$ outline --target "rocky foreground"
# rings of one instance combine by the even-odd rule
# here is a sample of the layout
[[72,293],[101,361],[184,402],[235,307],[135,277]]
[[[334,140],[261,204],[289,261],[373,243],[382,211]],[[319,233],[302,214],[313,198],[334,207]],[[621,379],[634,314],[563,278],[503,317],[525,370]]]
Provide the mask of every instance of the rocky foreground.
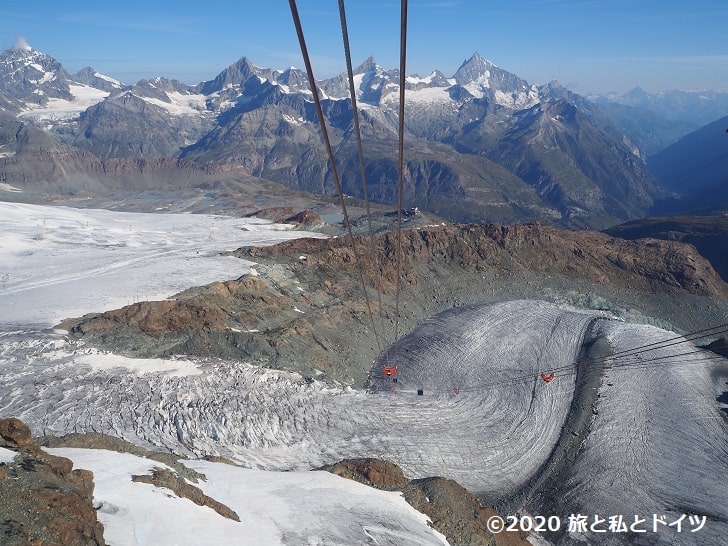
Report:
[[[31,437],[29,428],[17,419],[0,419],[0,447],[18,453],[13,461],[0,464],[0,540],[3,545],[16,546],[31,544],[35,546],[104,546],[103,526],[98,520],[93,501],[93,475],[89,470],[73,469],[69,459],[48,454]],[[523,533],[505,533],[495,536],[486,529],[487,518],[497,514],[493,509],[485,507],[470,493],[454,481],[437,477],[409,481],[397,465],[377,459],[343,460],[321,469],[384,491],[400,491],[410,505],[430,517],[432,527],[442,533],[453,546],[515,546],[528,544]],[[187,498],[198,505],[210,507],[223,517],[239,522],[241,517],[225,505],[204,494],[192,484],[206,477],[184,466],[184,461],[168,454],[147,451],[122,440],[101,434],[71,434],[62,438],[46,437],[37,440],[45,446],[107,449],[135,454],[150,459],[150,475],[132,475],[132,480],[168,489],[171,495]],[[158,462],[169,464],[170,470],[159,469]]]
[[52,546],[56,545],[79,546],[104,545],[103,526],[98,520],[92,501],[94,485],[92,472],[74,468],[72,462],[68,459],[51,455],[45,452],[33,441],[29,428],[17,419],[0,419],[0,447],[17,452],[13,461],[7,464],[0,464],[0,543],[9,546],[33,545],[38,546]]
[[[405,231],[402,235],[402,284],[398,317],[396,297],[397,239],[391,232],[375,236],[373,257],[369,238],[357,237],[354,251],[347,236],[325,240],[301,239],[269,247],[239,249],[234,255],[257,262],[254,274],[185,291],[169,300],[137,303],[120,309],[65,321],[60,327],[94,344],[131,356],[146,357],[182,354],[231,358],[299,372],[306,376],[358,386],[365,385],[373,361],[395,338],[412,329],[424,318],[448,308],[481,301],[524,298],[541,299],[618,312],[624,317],[686,332],[719,324],[728,311],[728,286],[691,244],[646,238],[630,241],[587,230],[572,231],[536,224],[512,226],[482,225],[442,225]],[[366,299],[360,285],[358,266],[368,291]]]

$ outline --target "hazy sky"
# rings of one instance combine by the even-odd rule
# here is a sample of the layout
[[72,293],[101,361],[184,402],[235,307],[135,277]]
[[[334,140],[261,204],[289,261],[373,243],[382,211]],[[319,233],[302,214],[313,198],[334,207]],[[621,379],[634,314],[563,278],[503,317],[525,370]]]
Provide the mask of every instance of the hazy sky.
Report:
[[[484,0],[409,0],[408,50],[407,73],[425,75],[437,68],[450,77],[462,62],[476,51],[502,68],[538,85],[555,79],[579,93],[626,91],[638,85],[649,91],[676,89],[717,89],[728,91],[728,0]],[[112,2],[77,0],[28,0],[0,3],[0,48],[10,48],[21,35],[33,48],[57,58],[71,73],[87,65],[127,83],[161,75],[193,84],[208,80],[244,55],[263,68],[304,67],[288,3],[284,0],[225,0],[205,1],[127,0]],[[371,55],[385,68],[398,68],[400,8],[398,0],[349,0],[346,6],[354,65]],[[297,0],[317,78],[329,77],[345,70],[337,0]]]

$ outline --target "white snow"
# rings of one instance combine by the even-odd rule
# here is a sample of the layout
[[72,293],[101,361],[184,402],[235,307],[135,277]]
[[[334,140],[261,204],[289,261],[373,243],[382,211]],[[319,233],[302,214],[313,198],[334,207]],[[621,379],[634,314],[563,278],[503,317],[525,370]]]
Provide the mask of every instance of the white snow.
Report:
[[355,74],[353,78],[355,90],[357,90],[357,96],[359,95],[365,74],[361,73],[363,74]]
[[[14,193],[22,193],[22,189],[18,188],[6,183],[0,183],[0,191],[2,191]],[[4,157],[1,153],[0,157]]]
[[7,464],[13,462],[18,453],[15,451],[2,447],[0,447],[0,464]]
[[304,118],[302,117],[294,118],[294,117],[287,114],[283,114],[283,119],[284,119],[290,124],[296,126],[304,125],[306,122]]
[[531,90],[525,89],[514,94],[512,93],[506,93],[502,91],[498,90],[495,93],[495,99],[496,103],[507,107],[521,109],[534,105],[539,101],[538,92],[532,88]]
[[112,371],[119,368],[141,374],[149,373],[175,376],[180,377],[192,375],[198,375],[202,373],[195,361],[185,358],[149,359],[140,359],[130,358],[90,348],[75,356],[76,364],[88,366],[93,371]]
[[94,473],[94,499],[107,543],[120,545],[193,546],[221,545],[366,544],[447,545],[443,537],[428,527],[426,517],[409,506],[398,493],[379,491],[326,472],[265,472],[205,461],[184,461],[185,465],[205,475],[207,480],[196,484],[204,493],[229,507],[239,515],[240,523],[222,516],[210,508],[197,506],[192,501],[178,497],[171,491],[131,480],[131,475],[148,475],[152,468],[170,468],[160,463],[131,455],[99,450],[59,448],[47,450],[53,454],[74,460],[74,467],[89,469]]
[[96,77],[109,82],[113,84],[113,86],[118,88],[122,87],[123,84],[119,81],[113,78],[100,73],[95,71],[94,76]]
[[407,91],[406,95],[406,102],[434,103],[435,102],[452,102],[448,93],[448,88],[444,87],[434,87],[430,88],[424,88],[419,90]]
[[[290,88],[288,85],[277,82],[272,82],[272,85],[279,87],[282,92],[286,94],[290,94],[291,93]],[[268,80],[262,80],[261,83],[263,83]]]
[[486,70],[484,74],[477,79],[473,81],[468,83],[464,86],[471,94],[477,98],[482,98],[484,95],[484,89],[490,89],[490,71]]
[[206,104],[207,96],[200,94],[185,94],[177,92],[166,92],[166,95],[170,98],[171,102],[166,102],[159,99],[147,97],[140,97],[145,101],[160,107],[166,110],[173,115],[198,115],[206,109]]
[[27,109],[19,115],[36,121],[57,121],[68,120],[76,118],[84,111],[105,99],[110,93],[90,86],[79,84],[70,84],[69,86],[73,99],[69,101],[64,99],[56,98],[50,98],[45,105],[29,105]]
[[32,323],[50,326],[65,318],[111,309],[143,300],[163,299],[190,287],[239,277],[249,271],[250,262],[220,254],[247,245],[269,244],[300,237],[321,235],[292,231],[290,227],[256,219],[240,219],[208,215],[127,213],[0,202],[0,307],[3,311],[0,323]]
[[436,72],[433,71],[429,76],[423,78],[415,76],[407,76],[406,79],[407,83],[416,84],[422,83],[427,84],[431,83],[435,76],[436,76]]

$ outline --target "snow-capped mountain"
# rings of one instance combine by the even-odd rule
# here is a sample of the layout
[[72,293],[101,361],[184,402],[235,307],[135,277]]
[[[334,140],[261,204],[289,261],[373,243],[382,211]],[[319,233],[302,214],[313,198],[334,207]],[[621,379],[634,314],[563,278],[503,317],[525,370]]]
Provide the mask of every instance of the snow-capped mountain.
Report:
[[532,86],[524,80],[498,67],[476,52],[469,60],[463,63],[453,77],[456,82],[477,98],[482,98],[486,97],[497,104],[515,109],[521,109],[530,107],[536,104],[542,99],[542,95],[536,86]]
[[[411,75],[406,78],[406,142],[405,205],[426,209],[456,221],[505,221],[544,220],[570,225],[610,225],[645,213],[655,200],[666,195],[644,167],[641,138],[633,138],[625,127],[586,100],[553,83],[537,87],[474,53],[450,78],[437,71],[425,76]],[[53,58],[28,48],[4,51],[0,77],[0,106],[7,114],[41,127],[56,143],[94,154],[101,160],[118,158],[155,159],[166,157],[185,158],[203,165],[231,165],[248,175],[269,179],[293,189],[328,195],[335,191],[331,171],[323,146],[306,74],[295,68],[280,70],[257,67],[245,56],[219,73],[214,79],[193,86],[161,77],[126,86],[87,67],[72,77]],[[370,57],[354,70],[372,200],[386,204],[394,201],[396,169],[399,70],[386,70]],[[348,83],[344,74],[318,83],[346,194],[362,197]],[[9,130],[1,152],[9,158],[22,147]],[[49,149],[47,144],[22,149]]]
[[46,105],[50,99],[72,100],[73,96],[70,90],[71,77],[59,62],[48,55],[26,46],[13,48],[0,53],[0,89],[7,97],[29,103],[37,104],[41,106]]
[[71,76],[57,60],[44,53],[34,50],[27,43],[5,51],[0,54],[0,93],[12,106],[12,110],[18,113],[21,119],[29,120],[49,129],[56,129],[59,122],[77,119],[83,111],[105,99],[113,92],[121,88],[123,84],[88,67]]

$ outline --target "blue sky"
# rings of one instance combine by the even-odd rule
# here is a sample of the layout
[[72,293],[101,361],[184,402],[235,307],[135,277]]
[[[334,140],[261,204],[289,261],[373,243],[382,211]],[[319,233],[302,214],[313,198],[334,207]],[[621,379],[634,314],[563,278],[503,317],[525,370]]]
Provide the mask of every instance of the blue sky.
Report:
[[[673,89],[728,89],[728,0],[498,0],[409,0],[408,51],[407,73],[425,75],[437,68],[450,77],[475,50],[502,68],[538,85],[555,79],[579,93],[626,91],[638,85],[649,91]],[[0,3],[0,48],[12,47],[20,35],[35,49],[52,55],[72,72],[88,65],[127,84],[161,75],[194,84],[211,78],[244,55],[258,66],[271,68],[304,67],[287,0],[217,0],[207,3],[199,1],[125,0],[120,2],[30,0]],[[347,13],[354,65],[371,55],[385,68],[398,68],[400,7],[397,0],[348,0]],[[317,78],[333,76],[345,69],[337,0],[297,0]]]

